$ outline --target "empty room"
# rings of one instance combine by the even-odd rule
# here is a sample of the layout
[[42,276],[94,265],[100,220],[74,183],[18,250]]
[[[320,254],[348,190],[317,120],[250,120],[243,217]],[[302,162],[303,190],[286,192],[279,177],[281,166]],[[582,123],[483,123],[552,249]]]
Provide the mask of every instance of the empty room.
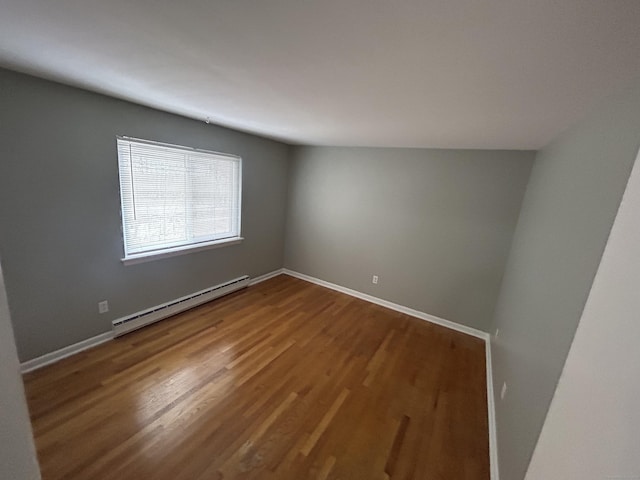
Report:
[[640,3],[636,0],[333,0],[89,1],[0,0],[0,480],[308,480],[640,480],[640,295]]

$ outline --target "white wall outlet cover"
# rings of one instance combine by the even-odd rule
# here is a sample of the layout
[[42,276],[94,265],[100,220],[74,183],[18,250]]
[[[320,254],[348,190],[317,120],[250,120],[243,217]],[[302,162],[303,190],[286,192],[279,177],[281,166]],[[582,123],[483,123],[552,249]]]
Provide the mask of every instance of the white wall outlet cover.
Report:
[[372,283],[375,284],[379,283],[378,282],[378,277],[377,275],[373,275],[372,279]]
[[108,301],[105,300],[98,303],[98,310],[100,314],[105,313],[109,311]]

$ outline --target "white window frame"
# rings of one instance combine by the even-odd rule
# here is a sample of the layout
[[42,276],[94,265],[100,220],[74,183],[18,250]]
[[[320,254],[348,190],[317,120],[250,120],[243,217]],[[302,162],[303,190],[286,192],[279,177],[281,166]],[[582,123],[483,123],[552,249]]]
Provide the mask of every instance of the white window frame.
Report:
[[214,240],[200,241],[174,246],[162,247],[138,253],[127,253],[126,227],[126,221],[123,209],[124,199],[120,173],[120,155],[118,150],[118,163],[120,198],[120,210],[122,225],[122,235],[124,256],[120,259],[124,265],[129,265],[210,249],[234,245],[241,243],[245,239],[241,236],[242,216],[242,158],[236,155],[159,142],[119,135],[116,142],[119,146],[120,141],[164,147],[185,151],[186,153],[195,152],[220,157],[226,157],[238,162],[237,209],[237,235]]

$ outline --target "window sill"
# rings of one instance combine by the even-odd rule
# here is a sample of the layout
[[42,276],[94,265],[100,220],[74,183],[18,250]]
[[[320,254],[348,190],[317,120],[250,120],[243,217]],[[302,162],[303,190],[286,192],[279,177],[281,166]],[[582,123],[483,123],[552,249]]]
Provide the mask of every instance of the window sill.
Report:
[[130,265],[152,261],[175,256],[211,249],[224,247],[238,244],[243,241],[243,237],[235,237],[203,243],[195,245],[188,245],[162,250],[162,251],[134,254],[121,259],[122,263],[125,265]]

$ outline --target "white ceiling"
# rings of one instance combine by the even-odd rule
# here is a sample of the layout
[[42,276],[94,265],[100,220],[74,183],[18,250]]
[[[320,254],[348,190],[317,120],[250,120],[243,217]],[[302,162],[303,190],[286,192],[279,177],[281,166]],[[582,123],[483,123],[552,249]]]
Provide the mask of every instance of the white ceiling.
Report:
[[640,76],[640,0],[128,0],[0,0],[0,63],[5,66],[192,117],[296,143],[326,145],[538,149],[586,113],[595,102]]

